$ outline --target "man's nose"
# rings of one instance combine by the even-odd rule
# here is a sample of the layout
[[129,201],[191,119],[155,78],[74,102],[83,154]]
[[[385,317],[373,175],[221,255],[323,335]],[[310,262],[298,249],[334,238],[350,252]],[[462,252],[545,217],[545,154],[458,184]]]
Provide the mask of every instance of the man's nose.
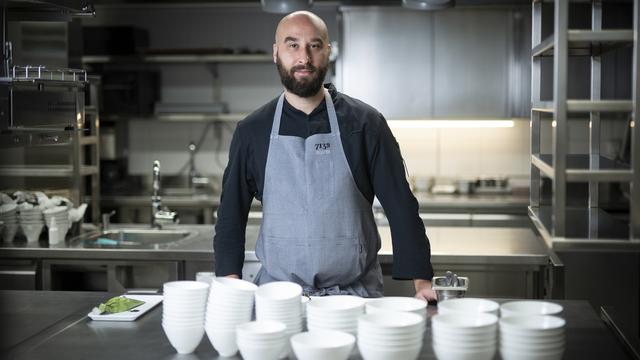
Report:
[[307,64],[311,62],[311,52],[309,47],[307,47],[301,55],[298,61],[299,63],[303,64]]

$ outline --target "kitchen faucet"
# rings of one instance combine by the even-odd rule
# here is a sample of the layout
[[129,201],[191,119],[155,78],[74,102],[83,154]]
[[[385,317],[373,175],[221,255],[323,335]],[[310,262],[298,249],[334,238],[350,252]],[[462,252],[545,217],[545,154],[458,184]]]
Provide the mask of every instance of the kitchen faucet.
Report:
[[153,194],[151,198],[151,227],[154,228],[161,229],[163,224],[179,223],[179,221],[177,212],[171,211],[167,208],[162,206],[162,201],[160,193],[161,192],[160,173],[160,162],[156,159],[153,164],[153,182],[152,186],[153,190]]

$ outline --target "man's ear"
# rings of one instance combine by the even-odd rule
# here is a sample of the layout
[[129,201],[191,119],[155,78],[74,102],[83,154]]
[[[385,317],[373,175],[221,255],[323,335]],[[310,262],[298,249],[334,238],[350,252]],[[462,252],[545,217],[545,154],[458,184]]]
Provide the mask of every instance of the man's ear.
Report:
[[275,42],[272,47],[273,47],[273,62],[276,63],[277,63],[277,45]]

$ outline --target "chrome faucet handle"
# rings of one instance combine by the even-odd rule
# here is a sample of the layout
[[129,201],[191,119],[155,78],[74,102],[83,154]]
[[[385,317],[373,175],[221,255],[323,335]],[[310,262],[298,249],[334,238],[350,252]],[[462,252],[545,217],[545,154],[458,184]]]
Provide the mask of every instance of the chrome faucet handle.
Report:
[[170,211],[166,209],[157,211],[153,215],[153,220],[152,227],[156,228],[161,229],[163,225],[175,224],[179,224],[179,217],[176,211]]
[[111,212],[102,214],[102,223],[103,231],[109,230],[108,229],[110,225],[110,218],[114,215],[116,214],[116,210],[112,210]]

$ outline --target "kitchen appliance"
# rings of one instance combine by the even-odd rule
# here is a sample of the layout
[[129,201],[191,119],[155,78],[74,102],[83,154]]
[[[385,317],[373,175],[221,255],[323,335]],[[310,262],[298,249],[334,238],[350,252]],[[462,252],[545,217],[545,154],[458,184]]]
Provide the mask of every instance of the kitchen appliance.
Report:
[[141,52],[149,46],[149,35],[146,30],[130,26],[88,26],[82,28],[84,55],[133,55]]
[[154,105],[159,98],[160,78],[158,71],[148,70],[138,70],[134,71],[105,71],[102,73],[103,93],[103,102],[104,112],[110,114],[123,114],[143,116],[152,115],[154,112]]

